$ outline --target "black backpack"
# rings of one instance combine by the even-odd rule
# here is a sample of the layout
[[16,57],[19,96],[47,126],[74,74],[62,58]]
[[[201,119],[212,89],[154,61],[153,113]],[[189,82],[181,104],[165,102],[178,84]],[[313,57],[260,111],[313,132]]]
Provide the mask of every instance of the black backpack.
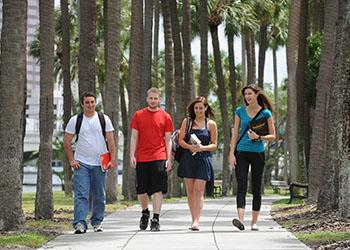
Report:
[[[81,113],[77,115],[76,126],[75,125],[76,143],[78,140],[79,134],[82,123],[83,117],[83,113]],[[98,112],[98,116],[102,130],[102,134],[103,134],[105,141],[106,139],[106,124],[104,114],[102,112]]]

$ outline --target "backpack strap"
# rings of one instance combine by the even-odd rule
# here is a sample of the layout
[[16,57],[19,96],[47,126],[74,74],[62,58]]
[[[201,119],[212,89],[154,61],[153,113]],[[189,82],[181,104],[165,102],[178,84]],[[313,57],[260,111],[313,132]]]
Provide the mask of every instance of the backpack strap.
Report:
[[106,123],[104,115],[102,112],[98,112],[98,115],[100,123],[102,129],[102,133],[105,139],[106,139]]
[[83,111],[81,114],[80,112],[77,116],[76,124],[75,129],[76,138],[75,142],[79,141],[78,140],[80,129],[82,124],[83,116]]
[[[80,129],[82,124],[83,116],[83,112],[77,115],[77,117],[75,129],[76,138],[75,142],[79,141],[78,140]],[[98,112],[98,116],[102,131],[102,133],[106,141],[106,123],[104,115],[102,112]]]

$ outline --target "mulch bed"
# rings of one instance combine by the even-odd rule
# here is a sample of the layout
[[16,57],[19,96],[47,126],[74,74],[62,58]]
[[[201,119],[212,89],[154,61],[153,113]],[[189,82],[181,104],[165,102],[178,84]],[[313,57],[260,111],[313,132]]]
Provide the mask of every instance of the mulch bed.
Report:
[[[316,205],[311,205],[307,204],[294,207],[281,209],[273,211],[272,215],[275,221],[281,225],[285,225],[288,230],[294,233],[322,232],[328,231],[329,232],[350,232],[350,220],[345,220],[339,217],[336,211],[318,211]],[[320,250],[350,250],[350,238],[349,240],[338,242],[332,242],[326,245],[316,245],[308,246],[313,249]]]

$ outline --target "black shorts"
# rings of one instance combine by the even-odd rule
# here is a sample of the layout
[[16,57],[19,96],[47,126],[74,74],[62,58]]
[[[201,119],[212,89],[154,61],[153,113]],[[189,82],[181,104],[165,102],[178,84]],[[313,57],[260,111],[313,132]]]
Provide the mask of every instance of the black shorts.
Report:
[[162,192],[163,194],[167,193],[167,179],[168,179],[166,170],[165,166],[166,162],[165,160],[156,160],[158,161],[144,162],[137,162],[136,167],[136,173],[137,177],[136,182],[136,186],[137,194],[143,194],[147,193],[148,195],[152,195],[157,192]]

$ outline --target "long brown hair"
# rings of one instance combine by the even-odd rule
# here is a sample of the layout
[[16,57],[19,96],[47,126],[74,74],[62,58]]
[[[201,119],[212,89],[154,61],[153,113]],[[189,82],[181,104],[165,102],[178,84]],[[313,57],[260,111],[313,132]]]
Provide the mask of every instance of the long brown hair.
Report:
[[187,107],[187,116],[191,118],[193,120],[195,119],[195,115],[194,108],[195,104],[200,102],[204,104],[204,105],[207,109],[205,112],[205,117],[212,119],[216,118],[215,117],[213,110],[209,105],[206,98],[202,96],[197,96],[193,102]]
[[245,86],[241,91],[243,98],[243,99],[247,107],[248,105],[244,97],[244,93],[246,89],[251,89],[254,93],[258,94],[257,101],[259,105],[260,106],[268,109],[272,112],[274,111],[270,100],[262,90],[255,84],[252,84]]

